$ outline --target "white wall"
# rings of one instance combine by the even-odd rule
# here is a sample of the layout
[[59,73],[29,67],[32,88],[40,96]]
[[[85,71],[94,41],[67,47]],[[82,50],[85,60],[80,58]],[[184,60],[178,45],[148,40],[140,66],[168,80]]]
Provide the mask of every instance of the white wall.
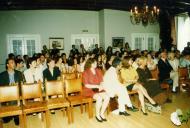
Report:
[[[0,11],[0,64],[4,64],[7,55],[6,34],[39,34],[41,38],[41,46],[45,45],[50,46],[48,41],[49,37],[63,37],[65,44],[65,50],[60,52],[64,52],[68,53],[71,47],[71,34],[99,34],[100,46],[107,48],[107,46],[111,45],[112,37],[125,37],[126,41],[131,42],[131,33],[159,33],[159,25],[151,25],[144,27],[141,25],[132,25],[129,18],[130,13],[125,11],[111,10],[106,9],[99,11],[91,11],[69,10],[34,10],[12,11]],[[0,65],[0,71],[4,70],[4,65]],[[88,32],[83,33],[82,30],[88,30]]]
[[[4,63],[5,59],[7,56],[6,35],[9,34],[38,34],[42,37],[41,38],[42,47],[45,43],[48,47],[49,46],[49,42],[48,41],[49,37],[62,37],[64,38],[65,46],[65,50],[60,52],[64,52],[68,53],[69,49],[71,49],[71,34],[85,34],[81,31],[83,30],[87,30],[89,31],[84,33],[87,34],[99,34],[99,13],[95,11],[84,11],[64,10],[27,10],[23,11],[1,11],[0,14],[0,45],[2,49],[0,51],[0,64]],[[4,69],[4,65],[2,68]],[[1,71],[1,66],[0,69]]]
[[106,9],[104,10],[105,32],[105,46],[107,49],[107,46],[112,45],[112,37],[125,37],[125,41],[131,43],[131,33],[158,33],[159,35],[159,24],[155,25],[149,25],[146,27],[145,27],[141,25],[135,25],[131,24],[130,19],[130,12],[123,11],[111,10]]

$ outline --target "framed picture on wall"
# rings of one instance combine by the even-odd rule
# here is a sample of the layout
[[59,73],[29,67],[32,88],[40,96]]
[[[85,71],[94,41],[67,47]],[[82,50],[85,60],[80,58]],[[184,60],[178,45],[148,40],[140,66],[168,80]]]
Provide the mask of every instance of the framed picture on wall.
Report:
[[117,48],[115,47],[119,48],[123,47],[125,39],[124,37],[112,37],[112,47],[114,47]]
[[64,38],[56,37],[50,37],[49,40],[49,49],[53,49],[53,47],[57,47],[55,48],[62,50],[64,49]]

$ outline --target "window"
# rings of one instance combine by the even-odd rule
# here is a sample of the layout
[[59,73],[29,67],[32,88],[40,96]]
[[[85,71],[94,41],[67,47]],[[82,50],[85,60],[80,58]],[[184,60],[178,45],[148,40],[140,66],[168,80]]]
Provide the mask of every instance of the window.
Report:
[[9,34],[11,35],[7,35],[8,44],[7,48],[8,54],[10,53],[14,53],[16,55],[24,55],[26,54],[31,57],[34,53],[37,53],[41,51],[40,36],[38,35],[25,35]]
[[80,48],[80,44],[83,44],[85,49],[89,51],[92,51],[90,50],[94,49],[96,43],[97,45],[99,41],[99,36],[96,34],[75,34],[71,36],[71,40],[72,44],[74,44],[78,50]]
[[132,50],[137,49],[143,50],[156,51],[158,50],[160,45],[159,44],[159,38],[158,34],[154,33],[133,33],[132,36],[131,47],[132,45]]

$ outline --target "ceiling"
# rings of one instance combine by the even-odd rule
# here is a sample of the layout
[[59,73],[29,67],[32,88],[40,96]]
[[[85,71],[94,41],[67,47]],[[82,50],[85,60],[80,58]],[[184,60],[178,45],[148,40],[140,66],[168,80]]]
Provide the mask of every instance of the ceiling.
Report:
[[145,1],[146,1],[147,4],[151,6],[155,5],[159,6],[161,10],[167,10],[170,14],[175,15],[180,13],[189,12],[190,14],[190,0],[5,0],[0,0],[0,10],[27,10],[46,9],[65,9],[84,10],[93,10],[95,11],[105,9],[112,9],[129,11],[131,7],[135,6],[136,5],[142,6],[144,2]]

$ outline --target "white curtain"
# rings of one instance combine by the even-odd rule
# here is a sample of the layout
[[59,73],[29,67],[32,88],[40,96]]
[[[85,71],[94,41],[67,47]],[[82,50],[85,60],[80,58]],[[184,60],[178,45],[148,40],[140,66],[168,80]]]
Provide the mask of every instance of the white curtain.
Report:
[[187,16],[180,16],[176,17],[177,35],[177,48],[181,51],[187,46],[187,42],[190,42],[190,18]]

